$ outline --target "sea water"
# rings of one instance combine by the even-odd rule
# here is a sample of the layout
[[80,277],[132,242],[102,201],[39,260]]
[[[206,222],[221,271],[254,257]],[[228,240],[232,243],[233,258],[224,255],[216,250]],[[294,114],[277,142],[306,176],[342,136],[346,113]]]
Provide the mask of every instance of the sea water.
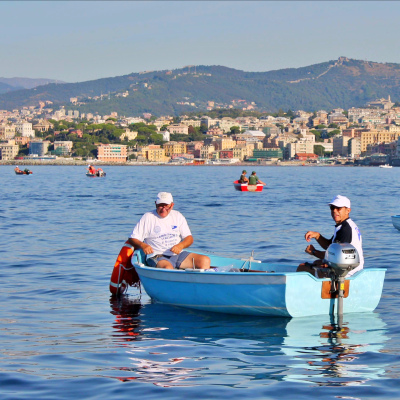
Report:
[[[239,177],[243,167],[169,166],[105,167],[106,178],[87,178],[83,166],[35,166],[31,176],[15,176],[12,166],[0,166],[0,221],[1,235],[0,258],[0,399],[187,399],[320,399],[400,399],[400,295],[400,232],[393,227],[390,216],[400,213],[400,168],[386,169],[362,167],[255,167],[257,175],[268,184],[262,193],[236,192],[232,182]],[[142,214],[154,208],[154,201],[158,191],[169,191],[174,195],[175,208],[186,216],[195,240],[193,249],[246,259],[254,252],[254,259],[295,265],[313,259],[303,251],[307,245],[304,235],[307,230],[315,230],[330,238],[334,229],[327,203],[337,194],[347,195],[352,201],[351,216],[362,231],[366,267],[388,268],[381,301],[374,313],[344,315],[344,330],[337,332],[334,321],[328,316],[289,319],[248,317],[200,312],[152,303],[146,293],[133,288],[120,300],[111,300],[108,286],[112,269],[121,247]]]

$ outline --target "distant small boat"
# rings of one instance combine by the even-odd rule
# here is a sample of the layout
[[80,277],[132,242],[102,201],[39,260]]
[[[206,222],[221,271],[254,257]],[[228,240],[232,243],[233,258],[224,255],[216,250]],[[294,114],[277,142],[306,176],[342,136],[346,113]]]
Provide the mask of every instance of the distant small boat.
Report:
[[391,168],[393,167],[388,164],[383,164],[385,165],[381,165],[378,167],[383,168]]
[[105,177],[106,175],[106,173],[101,169],[97,169],[99,170],[95,170],[97,171],[93,173],[89,172],[87,172],[86,175],[88,177]]
[[393,225],[396,229],[400,230],[400,215],[395,215],[391,217]]
[[234,186],[237,191],[248,192],[261,192],[263,189],[264,185],[260,184],[254,185],[250,185],[246,183],[241,183],[237,180],[233,182]]
[[16,171],[14,172],[18,175],[28,175],[33,173],[33,172],[29,170],[25,171],[26,170],[22,170],[20,171]]

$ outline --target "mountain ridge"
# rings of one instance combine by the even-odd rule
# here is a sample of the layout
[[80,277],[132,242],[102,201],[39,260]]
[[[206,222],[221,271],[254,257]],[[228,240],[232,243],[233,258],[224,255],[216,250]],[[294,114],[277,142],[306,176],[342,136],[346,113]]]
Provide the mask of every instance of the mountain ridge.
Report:
[[[188,66],[172,70],[144,71],[126,75],[75,83],[49,83],[30,89],[22,89],[0,94],[0,109],[12,109],[30,105],[38,105],[39,101],[53,101],[52,107],[60,106],[85,112],[108,114],[115,110],[120,115],[139,115],[146,112],[156,115],[169,114],[178,115],[185,112],[206,110],[209,101],[219,106],[250,107],[260,111],[275,112],[279,109],[301,109],[308,111],[323,109],[359,107],[370,101],[390,95],[394,101],[400,98],[400,64],[371,62],[340,57],[339,59],[299,68],[289,68],[264,72],[248,72],[223,66]],[[78,105],[71,105],[70,98],[78,98]]]

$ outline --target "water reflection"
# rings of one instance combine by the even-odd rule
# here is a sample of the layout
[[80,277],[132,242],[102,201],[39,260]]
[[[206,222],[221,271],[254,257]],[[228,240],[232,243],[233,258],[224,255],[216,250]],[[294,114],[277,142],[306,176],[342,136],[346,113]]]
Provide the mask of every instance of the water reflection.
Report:
[[296,372],[287,375],[284,380],[312,382],[320,386],[340,386],[357,385],[372,379],[377,379],[385,373],[384,366],[375,362],[371,364],[372,359],[384,349],[384,343],[389,339],[386,335],[386,325],[376,313],[344,314],[343,328],[339,329],[337,325],[333,323],[321,326],[321,318],[313,317],[305,319],[292,319],[287,326],[287,334],[281,350],[292,359],[291,366]]
[[243,388],[258,385],[269,385],[277,381],[306,382],[318,386],[344,386],[360,384],[385,374],[386,355],[382,350],[387,339],[385,325],[378,314],[370,313],[345,315],[341,330],[329,316],[290,319],[284,318],[260,318],[200,312],[156,304],[144,304],[137,300],[126,297],[118,301],[110,301],[111,313],[115,315],[114,330],[115,341],[119,346],[123,341],[128,357],[129,366],[116,367],[122,374],[116,378],[122,381],[134,380],[165,387],[172,386],[195,386],[205,384],[216,384]]

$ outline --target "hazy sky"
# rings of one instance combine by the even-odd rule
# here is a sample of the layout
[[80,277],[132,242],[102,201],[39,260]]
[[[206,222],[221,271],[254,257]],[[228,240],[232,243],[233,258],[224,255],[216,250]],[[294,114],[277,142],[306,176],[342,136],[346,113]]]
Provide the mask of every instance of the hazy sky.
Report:
[[72,82],[76,82],[128,74],[134,72],[180,68],[187,65],[221,65],[247,71],[267,71],[285,68],[305,66],[336,59],[340,56],[371,61],[400,63],[400,55],[398,42],[400,35],[400,2],[392,1],[65,1],[2,1],[0,5],[1,62],[0,67],[0,77],[52,78]]

